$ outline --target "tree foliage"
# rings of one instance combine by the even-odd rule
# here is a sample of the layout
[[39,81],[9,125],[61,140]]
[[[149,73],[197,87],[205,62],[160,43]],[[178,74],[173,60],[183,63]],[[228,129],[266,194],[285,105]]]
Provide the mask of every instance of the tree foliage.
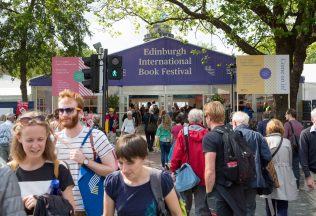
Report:
[[77,56],[81,54],[83,50],[87,46],[83,41],[85,35],[89,35],[88,24],[84,17],[84,13],[87,9],[87,5],[91,3],[91,0],[14,0],[8,1],[0,0],[0,69],[2,73],[6,73],[21,79],[21,84],[22,100],[27,102],[27,91],[26,84],[27,80],[36,74],[48,74],[51,70],[51,58],[56,55],[69,56]]
[[[161,23],[167,23],[176,27],[184,34],[197,29],[211,34],[224,33],[227,44],[236,46],[243,52],[250,55],[279,54],[288,54],[290,58],[290,95],[291,99],[290,106],[294,108],[296,107],[297,96],[300,76],[302,72],[307,49],[312,43],[316,41],[316,1],[312,0],[217,0],[186,0],[182,1],[176,0],[107,0],[100,4],[98,13],[101,21],[105,27],[111,27],[113,23],[127,17],[134,17],[143,21],[148,24]],[[283,118],[287,105],[287,95],[274,95],[275,106],[278,118]]]
[[307,52],[307,57],[305,63],[308,64],[316,64],[316,43],[314,43],[308,47]]

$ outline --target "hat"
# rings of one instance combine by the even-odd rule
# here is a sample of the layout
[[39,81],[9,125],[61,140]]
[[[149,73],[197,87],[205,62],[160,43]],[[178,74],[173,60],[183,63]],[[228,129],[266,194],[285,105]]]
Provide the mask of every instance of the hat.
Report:
[[114,112],[114,109],[113,108],[109,108],[109,112]]

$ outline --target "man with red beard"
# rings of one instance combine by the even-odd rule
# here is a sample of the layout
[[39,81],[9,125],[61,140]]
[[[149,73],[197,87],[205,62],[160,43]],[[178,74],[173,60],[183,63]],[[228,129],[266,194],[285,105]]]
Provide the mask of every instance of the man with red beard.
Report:
[[[79,94],[66,89],[59,93],[58,105],[59,119],[64,129],[57,135],[58,139],[56,145],[58,152],[58,159],[66,162],[69,166],[75,185],[73,189],[73,193],[76,204],[75,210],[76,216],[85,215],[81,196],[78,185],[78,179],[80,168],[81,166],[85,166],[96,173],[98,175],[105,176],[117,169],[117,163],[113,153],[114,149],[103,132],[97,129],[93,129],[91,134],[93,142],[92,146],[89,137],[83,145],[83,141],[90,129],[80,123],[79,119],[83,114],[84,100]],[[94,161],[94,152],[92,148],[93,144],[95,152],[100,159],[102,163],[98,163]]]

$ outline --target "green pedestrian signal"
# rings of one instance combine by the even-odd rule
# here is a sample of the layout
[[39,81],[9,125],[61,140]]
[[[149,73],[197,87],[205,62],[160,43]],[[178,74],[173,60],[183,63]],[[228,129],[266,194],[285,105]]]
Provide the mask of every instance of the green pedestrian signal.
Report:
[[114,69],[112,72],[112,77],[117,77],[118,76],[118,72]]
[[122,59],[122,56],[113,55],[109,55],[108,58],[108,73],[107,73],[109,81],[110,80],[121,80],[123,77]]

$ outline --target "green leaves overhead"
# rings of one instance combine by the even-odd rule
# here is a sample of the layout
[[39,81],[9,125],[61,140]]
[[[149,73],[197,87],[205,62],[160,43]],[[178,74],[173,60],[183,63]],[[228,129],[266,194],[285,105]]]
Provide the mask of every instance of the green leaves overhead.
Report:
[[[214,35],[224,35],[226,43],[236,46],[244,53],[251,55],[276,54],[287,54],[290,58],[290,68],[291,72],[290,83],[291,107],[296,108],[297,94],[299,85],[299,81],[305,59],[307,47],[316,41],[316,0],[207,0],[136,0],[104,0],[99,9],[98,14],[105,27],[110,28],[112,23],[121,19],[132,18],[138,22],[142,21],[148,24],[162,23],[166,23],[179,30],[182,36],[197,30]],[[276,110],[280,111],[280,117],[283,118],[287,105],[286,97],[280,96],[275,96]]]
[[[84,42],[84,37],[90,34],[88,28],[89,24],[85,18],[84,13],[89,10],[89,4],[94,1],[87,0],[12,0],[0,3],[0,68],[4,71],[12,75],[20,77],[22,83],[36,74],[49,74],[51,71],[51,58],[57,54],[65,56],[79,56],[87,46]],[[21,88],[24,101],[26,99],[26,89]]]

